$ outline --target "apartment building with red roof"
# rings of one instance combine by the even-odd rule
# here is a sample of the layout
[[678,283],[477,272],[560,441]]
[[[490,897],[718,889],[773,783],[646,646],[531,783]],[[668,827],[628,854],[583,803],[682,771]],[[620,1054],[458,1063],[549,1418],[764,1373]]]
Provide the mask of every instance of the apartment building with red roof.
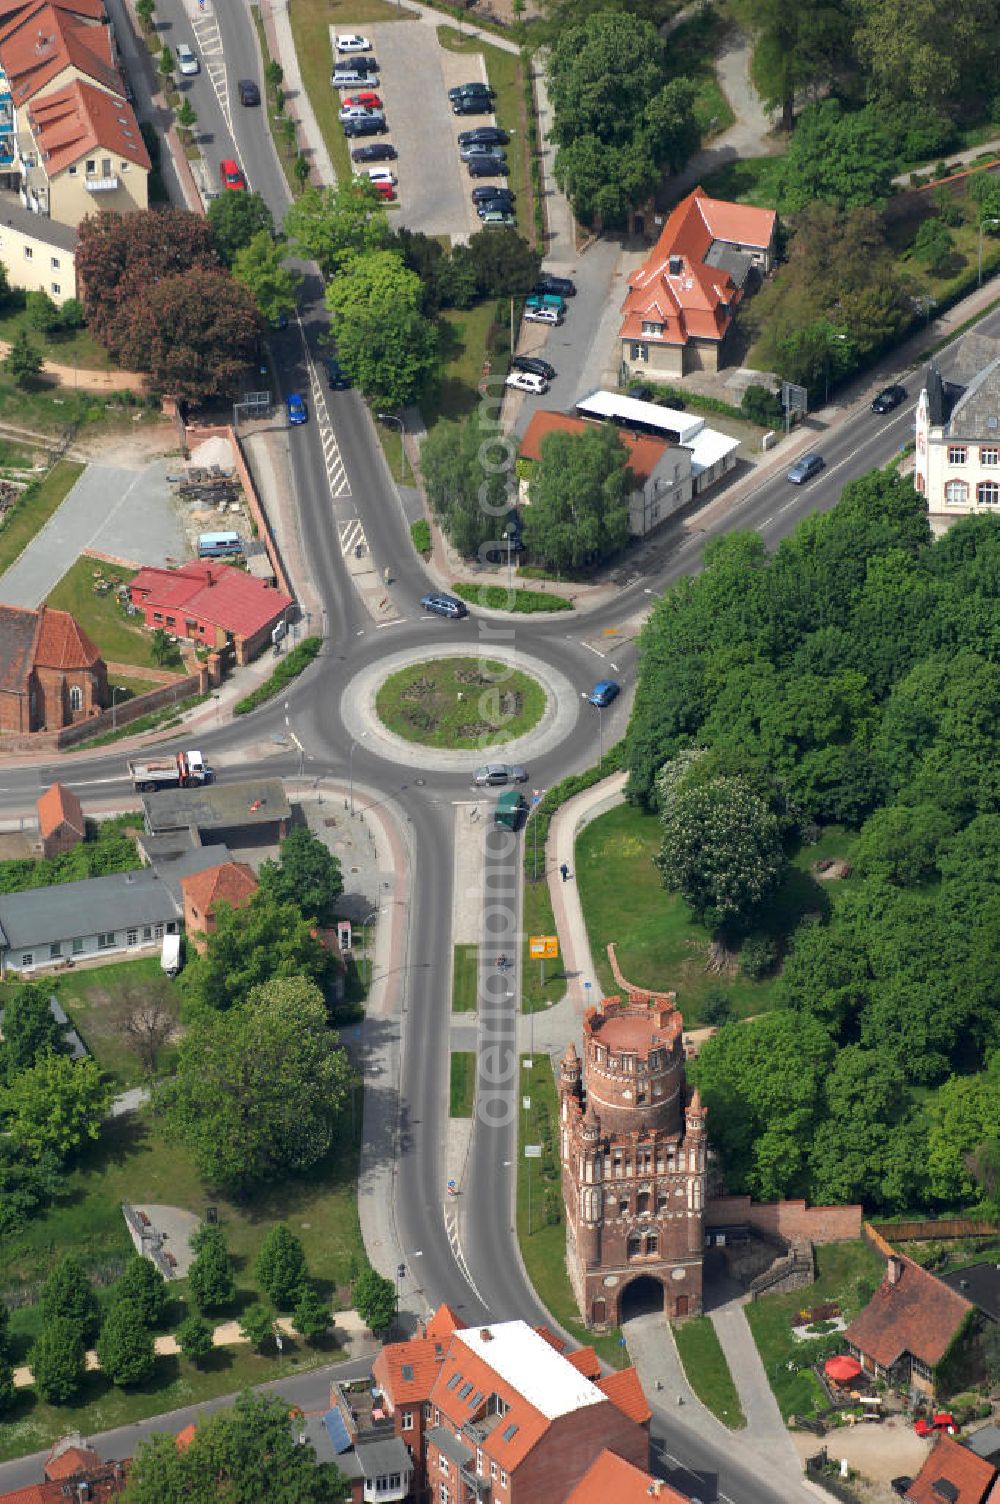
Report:
[[51,857],[68,851],[84,840],[86,832],[86,823],[80,800],[74,792],[56,781],[36,801],[41,851],[44,857]]
[[998,1474],[995,1467],[946,1434],[942,1434],[936,1441],[917,1477],[911,1483],[904,1496],[908,1504],[990,1504]]
[[131,602],[142,610],[148,628],[163,628],[168,634],[186,638],[218,651],[241,665],[253,660],[270,642],[274,627],[287,622],[294,603],[290,597],[239,568],[215,561],[194,560],[174,570],[151,567],[142,568],[129,585]]
[[45,606],[32,610],[0,605],[0,732],[24,733],[59,729],[96,716],[108,703],[107,669],[94,643],[69,613]]
[[871,1300],[843,1332],[846,1342],[867,1373],[927,1396],[934,1396],[937,1367],[973,1317],[975,1308],[969,1301],[907,1257],[895,1251],[887,1259],[886,1274]]
[[639,375],[678,377],[695,370],[716,371],[724,364],[724,346],[736,310],[754,274],[767,274],[773,261],[777,221],[775,211],[711,199],[698,186],[673,209],[647,262],[630,277],[620,332],[623,372],[626,378]]

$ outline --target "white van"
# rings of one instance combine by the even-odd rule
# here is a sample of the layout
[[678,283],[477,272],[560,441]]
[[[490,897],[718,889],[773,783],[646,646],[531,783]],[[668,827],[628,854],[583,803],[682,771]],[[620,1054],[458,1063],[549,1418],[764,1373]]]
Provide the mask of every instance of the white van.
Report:
[[163,971],[169,978],[177,975],[181,968],[180,948],[181,942],[181,936],[175,933],[163,935],[160,963]]

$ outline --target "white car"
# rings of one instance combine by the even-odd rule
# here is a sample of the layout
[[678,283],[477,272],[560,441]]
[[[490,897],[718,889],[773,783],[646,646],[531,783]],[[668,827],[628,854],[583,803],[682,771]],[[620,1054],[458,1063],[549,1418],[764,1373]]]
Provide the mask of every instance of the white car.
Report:
[[197,56],[189,45],[184,43],[179,43],[176,48],[176,55],[179,74],[183,76],[194,76],[200,73],[200,63]]
[[372,182],[386,184],[394,187],[397,183],[397,177],[392,171],[386,168],[373,168],[367,170],[367,176]]
[[338,117],[341,122],[374,118],[383,119],[382,112],[368,106],[353,105],[341,107],[338,113]]
[[555,326],[561,324],[563,315],[561,311],[550,307],[541,307],[537,308],[527,308],[523,315],[524,321],[535,322]]
[[510,373],[506,378],[505,385],[513,389],[536,395],[541,395],[547,392],[549,388],[548,382],[538,374],[518,370]]
[[336,42],[336,52],[347,54],[371,51],[371,42],[363,36],[358,34],[337,35]]

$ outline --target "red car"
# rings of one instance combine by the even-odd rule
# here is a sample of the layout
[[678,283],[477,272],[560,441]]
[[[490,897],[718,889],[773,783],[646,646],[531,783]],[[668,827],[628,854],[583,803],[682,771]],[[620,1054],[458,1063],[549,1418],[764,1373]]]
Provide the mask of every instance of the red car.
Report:
[[383,110],[382,101],[377,93],[369,90],[347,96],[342,102],[342,107],[361,106],[379,110]]
[[938,1412],[929,1420],[922,1418],[915,1423],[915,1431],[918,1436],[927,1437],[938,1431],[946,1431],[950,1434],[955,1434],[956,1426],[953,1415],[949,1412]]
[[231,159],[224,159],[220,164],[219,172],[221,185],[224,189],[236,191],[245,191],[247,186],[245,177],[237,162]]
[[395,197],[395,190],[393,184],[388,182],[375,181],[373,185],[380,199],[387,201],[392,201]]

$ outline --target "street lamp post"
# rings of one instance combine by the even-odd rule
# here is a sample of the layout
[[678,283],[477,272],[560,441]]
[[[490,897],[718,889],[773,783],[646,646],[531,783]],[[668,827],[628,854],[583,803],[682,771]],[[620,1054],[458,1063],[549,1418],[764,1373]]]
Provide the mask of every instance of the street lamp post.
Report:
[[365,961],[366,975],[366,985],[370,987],[372,968],[370,958],[368,954],[368,926],[372,921],[377,919],[379,910],[376,908],[369,912],[367,916],[362,920],[363,940],[363,949]]
[[116,696],[121,690],[121,686],[113,685],[112,688],[112,729],[116,730],[117,725],[116,708]]
[[401,478],[405,483],[406,477],[405,430],[404,423],[400,417],[388,413],[378,412],[377,416],[380,421],[398,425],[401,437]]

